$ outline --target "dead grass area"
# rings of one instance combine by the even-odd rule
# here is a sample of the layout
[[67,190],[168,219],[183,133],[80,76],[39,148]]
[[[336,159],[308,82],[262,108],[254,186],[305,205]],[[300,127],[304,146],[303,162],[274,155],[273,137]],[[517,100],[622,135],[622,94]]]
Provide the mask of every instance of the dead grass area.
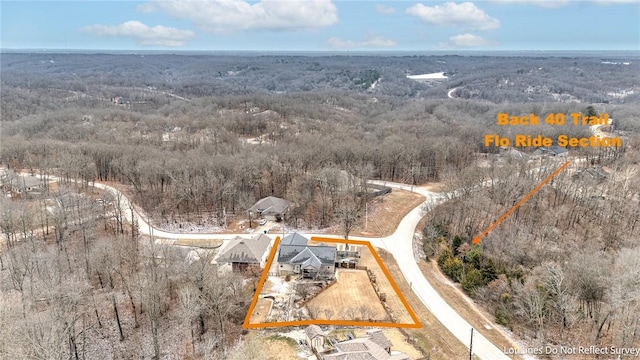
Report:
[[[454,284],[443,274],[439,270],[436,262],[433,260],[429,262],[420,261],[419,266],[425,277],[429,282],[450,306],[478,331],[500,349],[507,348],[516,347],[502,331],[494,326],[491,315],[484,312],[471,301],[462,291],[458,285]],[[485,328],[489,325],[490,329]],[[521,357],[512,357],[518,359]]]
[[392,345],[392,350],[400,351],[408,355],[412,359],[418,359],[422,358],[421,352],[408,342],[405,335],[398,329],[392,329],[383,329],[385,336],[391,341]]
[[273,302],[271,299],[259,298],[257,302],[253,312],[250,319],[250,323],[254,324],[261,323],[265,323]]
[[281,360],[279,359],[289,360],[300,359],[297,354],[297,348],[291,344],[291,342],[283,338],[265,335],[262,330],[249,330],[249,333],[244,337],[244,341],[249,342],[256,342],[256,345],[259,346],[260,359],[271,360]]
[[412,318],[384,273],[383,272],[378,263],[367,247],[363,247],[361,253],[361,257],[359,262],[359,266],[365,266],[376,275],[376,282],[380,288],[380,291],[386,294],[386,302],[390,309],[396,323],[409,324],[413,324],[414,322]]
[[328,309],[333,311],[331,319],[354,320],[383,320],[388,316],[380,303],[367,275],[366,271],[362,270],[342,269],[337,269],[337,283],[324,290],[318,295],[307,303],[307,307],[316,314],[318,319],[327,319],[325,312]]
[[265,340],[265,347],[267,354],[266,359],[273,360],[288,359],[301,359],[298,356],[296,351],[297,349],[287,342],[279,339],[269,339],[269,338]]
[[404,296],[420,321],[423,327],[417,329],[407,329],[403,331],[416,341],[417,347],[421,349],[426,358],[434,360],[441,359],[445,360],[456,359],[463,359],[468,358],[468,349],[449,332],[422,303],[410,289],[409,285],[404,278],[392,255],[383,250],[378,250],[378,253]]
[[442,192],[446,190],[446,187],[444,183],[436,182],[433,182],[424,184],[416,186],[418,187],[418,188],[434,192]]
[[[367,220],[363,214],[358,224],[352,229],[351,234],[355,236],[382,237],[391,235],[395,230],[404,216],[413,209],[425,201],[424,196],[412,192],[394,189],[391,193],[378,197],[372,199],[369,203],[367,209]],[[343,232],[340,226],[336,225],[328,229],[327,233],[341,234]]]
[[173,242],[174,245],[196,247],[213,249],[214,248],[219,248],[222,244],[224,240],[210,239],[178,239]]

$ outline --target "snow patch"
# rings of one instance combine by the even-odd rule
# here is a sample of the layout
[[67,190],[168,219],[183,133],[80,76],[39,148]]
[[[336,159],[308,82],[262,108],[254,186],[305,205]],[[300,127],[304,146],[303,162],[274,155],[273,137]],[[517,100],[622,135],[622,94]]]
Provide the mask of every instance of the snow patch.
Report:
[[413,80],[439,80],[448,79],[448,77],[444,75],[444,72],[439,72],[437,73],[433,73],[414,75],[407,75],[406,77]]

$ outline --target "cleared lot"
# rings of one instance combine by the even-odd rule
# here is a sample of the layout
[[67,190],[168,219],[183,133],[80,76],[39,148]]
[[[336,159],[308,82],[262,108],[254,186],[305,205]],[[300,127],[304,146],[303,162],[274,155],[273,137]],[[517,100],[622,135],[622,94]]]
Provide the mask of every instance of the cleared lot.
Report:
[[376,294],[368,278],[366,271],[362,270],[337,269],[338,282],[322,292],[312,300],[307,303],[307,307],[316,314],[318,319],[328,319],[326,309],[332,314],[331,319],[358,320],[385,320],[387,315]]

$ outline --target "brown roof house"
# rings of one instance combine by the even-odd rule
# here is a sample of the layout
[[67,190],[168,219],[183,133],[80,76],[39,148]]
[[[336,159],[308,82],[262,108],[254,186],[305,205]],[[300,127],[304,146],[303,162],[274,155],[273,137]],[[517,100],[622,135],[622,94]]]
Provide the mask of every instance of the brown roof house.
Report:
[[264,234],[260,234],[252,239],[245,239],[239,236],[235,237],[224,244],[220,249],[216,262],[221,269],[230,269],[235,272],[245,271],[248,267],[253,266],[264,268],[271,249],[273,245],[271,238]]
[[263,218],[268,220],[279,221],[283,220],[290,209],[290,204],[287,200],[272,196],[270,196],[259,200],[250,208],[248,212],[256,214]]

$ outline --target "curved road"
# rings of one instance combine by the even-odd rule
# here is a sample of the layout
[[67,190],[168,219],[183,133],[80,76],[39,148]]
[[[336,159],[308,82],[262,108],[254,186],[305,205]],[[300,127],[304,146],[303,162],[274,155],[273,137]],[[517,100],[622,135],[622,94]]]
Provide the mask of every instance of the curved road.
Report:
[[[445,200],[445,195],[403,184],[378,181],[370,181],[371,183],[385,185],[393,188],[411,191],[421,194],[426,198],[425,202],[410,211],[401,221],[393,234],[384,238],[350,237],[351,239],[368,241],[374,246],[386,249],[392,254],[407,282],[411,283],[411,288],[429,310],[459,341],[468,346],[470,338],[471,325],[464,319],[440,296],[423,275],[414,256],[413,247],[413,240],[416,227],[418,223],[424,215],[423,205],[432,206]],[[219,239],[223,240],[233,238],[235,234],[209,234],[173,233],[153,228],[144,217],[134,208],[137,218],[140,233],[160,238],[173,239]],[[473,347],[473,352],[478,358],[486,360],[510,359],[506,354],[478,332],[474,332]],[[123,194],[113,187],[95,182],[94,186],[110,193],[119,204],[127,221],[132,222],[130,207],[131,203]],[[342,237],[338,235],[314,234],[305,233],[305,236]],[[59,180],[58,176],[49,176],[53,180]],[[245,236],[248,234],[236,234],[241,236]]]

